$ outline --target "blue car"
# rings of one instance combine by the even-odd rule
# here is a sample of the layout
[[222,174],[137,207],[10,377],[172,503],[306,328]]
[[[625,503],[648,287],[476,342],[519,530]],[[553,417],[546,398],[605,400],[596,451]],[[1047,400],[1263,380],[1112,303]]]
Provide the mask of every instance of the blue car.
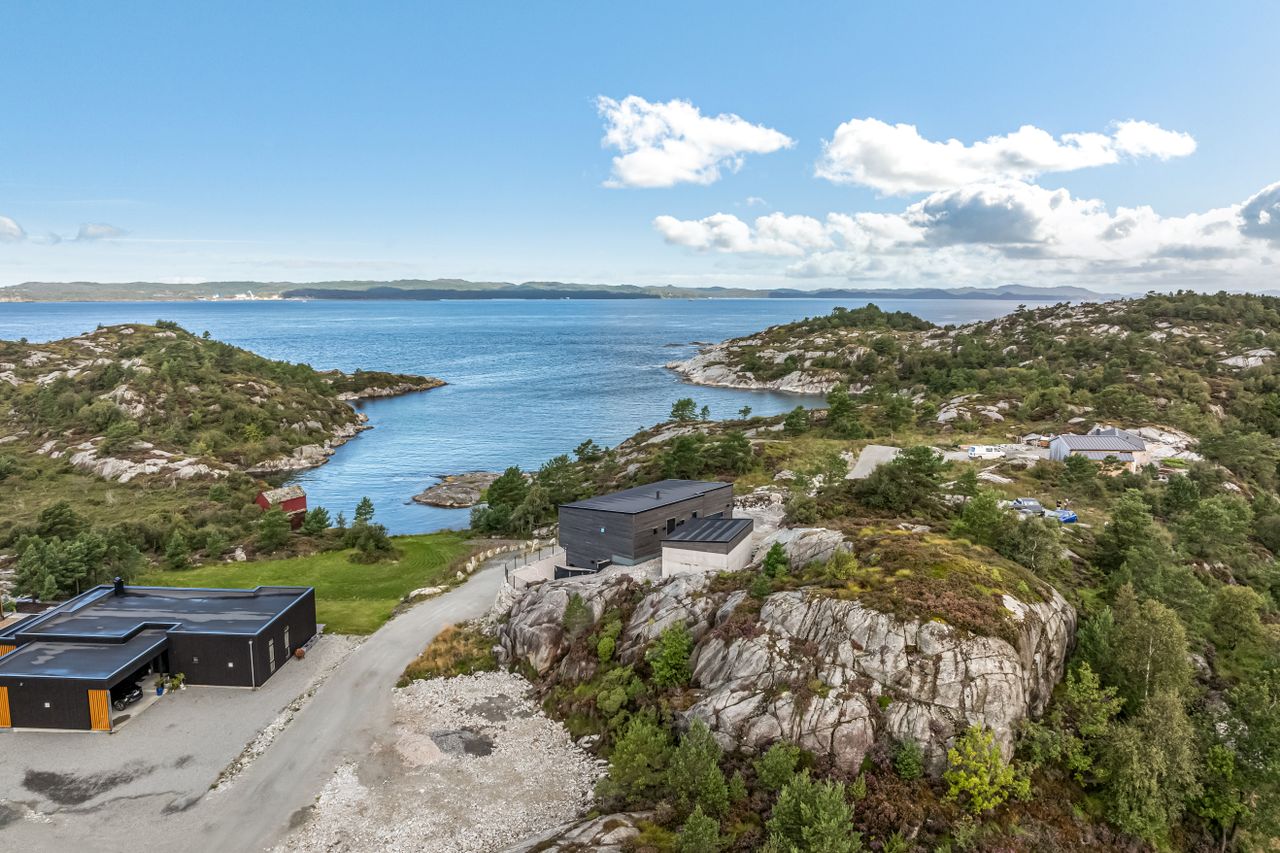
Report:
[[1075,511],[1068,509],[1055,509],[1047,511],[1044,516],[1054,518],[1065,525],[1078,522],[1078,516]]

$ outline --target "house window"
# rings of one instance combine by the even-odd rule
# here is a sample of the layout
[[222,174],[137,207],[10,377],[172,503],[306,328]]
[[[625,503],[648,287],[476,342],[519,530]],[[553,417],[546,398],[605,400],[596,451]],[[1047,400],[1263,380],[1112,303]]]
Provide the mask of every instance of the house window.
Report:
[[676,526],[676,518],[671,518],[666,521],[666,532],[669,533],[673,532]]
[[284,630],[283,643],[283,648],[287,656],[290,645],[290,629],[287,625]]
[[692,516],[693,520],[698,518],[698,511],[693,511]]
[[197,664],[199,663],[199,659],[198,656],[193,656],[192,659],[192,663]]
[[228,661],[227,666],[229,668],[234,668],[234,662],[232,661]]

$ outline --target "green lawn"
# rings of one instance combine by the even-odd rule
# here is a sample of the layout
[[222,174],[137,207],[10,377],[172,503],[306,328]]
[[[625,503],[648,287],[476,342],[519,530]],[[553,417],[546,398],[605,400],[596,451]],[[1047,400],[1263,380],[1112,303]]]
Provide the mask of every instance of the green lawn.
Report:
[[299,558],[238,563],[219,563],[186,570],[153,572],[137,578],[135,583],[142,585],[222,588],[246,588],[262,585],[298,585],[315,587],[318,621],[327,625],[326,630],[338,633],[370,634],[385,622],[406,594],[418,588],[442,584],[451,576],[450,566],[472,550],[472,544],[458,533],[443,532],[419,536],[398,537],[393,540],[401,555],[399,560],[371,565],[349,563],[347,551],[330,552]]

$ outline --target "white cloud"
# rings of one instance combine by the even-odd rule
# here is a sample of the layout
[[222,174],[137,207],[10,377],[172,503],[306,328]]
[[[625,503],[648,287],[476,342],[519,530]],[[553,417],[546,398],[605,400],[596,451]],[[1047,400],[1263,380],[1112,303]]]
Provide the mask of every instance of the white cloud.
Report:
[[1249,236],[1269,240],[1280,245],[1280,182],[1276,182],[1265,188],[1245,201],[1241,208],[1242,232]]
[[81,225],[75,239],[77,241],[91,241],[113,239],[123,236],[128,232],[115,226],[105,223],[87,223]]
[[973,185],[935,192],[895,213],[830,213],[825,219],[776,213],[748,222],[724,213],[696,221],[659,216],[653,224],[668,242],[704,252],[785,257],[793,259],[779,273],[800,278],[833,278],[889,284],[997,284],[1011,281],[1084,284],[1088,286],[1137,289],[1154,286],[1255,287],[1265,284],[1273,246],[1280,245],[1280,182],[1268,187],[1241,204],[1175,217],[1162,216],[1149,206],[1108,208],[1101,200],[1073,197],[1068,191],[1013,181]]
[[906,194],[950,189],[977,183],[1032,179],[1043,173],[1068,171],[1115,163],[1124,156],[1168,158],[1189,155],[1195,148],[1195,140],[1188,134],[1165,130],[1156,124],[1133,120],[1116,123],[1110,133],[1068,133],[1058,137],[1028,124],[1007,135],[990,137],[967,145],[959,140],[934,141],[924,138],[913,124],[890,124],[873,118],[848,120],[837,128],[831,140],[824,143],[824,153],[816,167],[816,175],[836,183],[864,185],[887,194]]
[[620,101],[601,96],[597,100],[597,108],[605,120],[605,134],[601,143],[622,152],[612,160],[612,175],[605,186],[653,188],[669,187],[682,183],[708,185],[719,179],[723,169],[738,171],[745,155],[770,153],[794,145],[794,141],[777,130],[751,123],[736,115],[703,116],[697,107],[687,101],[675,100],[664,103],[651,103],[633,94]]
[[0,215],[0,243],[10,243],[21,242],[26,238],[26,234],[22,227],[13,219],[6,216]]

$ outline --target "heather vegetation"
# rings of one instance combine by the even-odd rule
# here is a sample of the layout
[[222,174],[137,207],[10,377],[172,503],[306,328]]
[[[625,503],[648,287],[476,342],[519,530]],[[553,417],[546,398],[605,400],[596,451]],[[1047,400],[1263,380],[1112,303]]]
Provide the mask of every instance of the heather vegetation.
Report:
[[[672,415],[685,415],[574,463],[580,495],[676,475],[735,480],[739,496],[758,488],[782,498],[788,524],[825,526],[844,532],[850,550],[813,565],[789,565],[783,553],[767,553],[760,568],[714,580],[715,590],[744,589],[749,595],[714,632],[723,641],[752,636],[763,599],[785,589],[850,599],[903,618],[940,621],[966,633],[1012,640],[1017,629],[1004,600],[1036,602],[1060,592],[1080,614],[1075,647],[1047,712],[1020,731],[1012,758],[1001,754],[983,728],[957,729],[944,767],[925,773],[918,745],[908,741],[873,745],[859,773],[842,772],[784,742],[755,757],[716,745],[682,713],[694,696],[682,626],[671,626],[637,657],[619,661],[615,638],[631,616],[626,606],[578,631],[563,666],[541,683],[547,707],[578,734],[597,734],[611,763],[600,806],[652,814],[638,849],[890,850],[1273,849],[1280,832],[1280,500],[1278,493],[1280,383],[1269,350],[1280,350],[1280,301],[1265,297],[1177,294],[1107,306],[1024,310],[988,324],[951,331],[868,309],[774,329],[751,338],[755,347],[815,351],[814,338],[847,332],[872,336],[858,358],[820,366],[842,374],[825,411],[722,422],[700,422],[694,398]],[[1034,431],[1084,430],[1096,420],[1129,428],[1151,425],[1188,431],[1198,454],[1128,471],[1108,461],[956,461],[938,451]],[[872,438],[904,449],[864,479],[846,479],[851,462]],[[1006,401],[1002,420],[937,416],[956,396]],[[1020,515],[1006,505],[1014,497],[1033,497],[1050,507],[1068,497],[1080,524]],[[790,687],[797,702],[831,689],[818,678]]]
[[0,340],[0,504],[0,553],[15,557],[14,594],[51,600],[118,576],[128,579],[153,564],[176,570],[229,558],[237,549],[247,556],[279,556],[349,548],[353,561],[371,563],[396,556],[385,529],[374,523],[337,524],[324,507],[313,507],[297,534],[280,510],[265,513],[252,502],[278,461],[341,440],[361,429],[361,418],[344,399],[381,389],[433,388],[439,380],[379,372],[319,372],[306,365],[272,360],[182,329],[172,322],[106,327],[74,338],[41,344]]

